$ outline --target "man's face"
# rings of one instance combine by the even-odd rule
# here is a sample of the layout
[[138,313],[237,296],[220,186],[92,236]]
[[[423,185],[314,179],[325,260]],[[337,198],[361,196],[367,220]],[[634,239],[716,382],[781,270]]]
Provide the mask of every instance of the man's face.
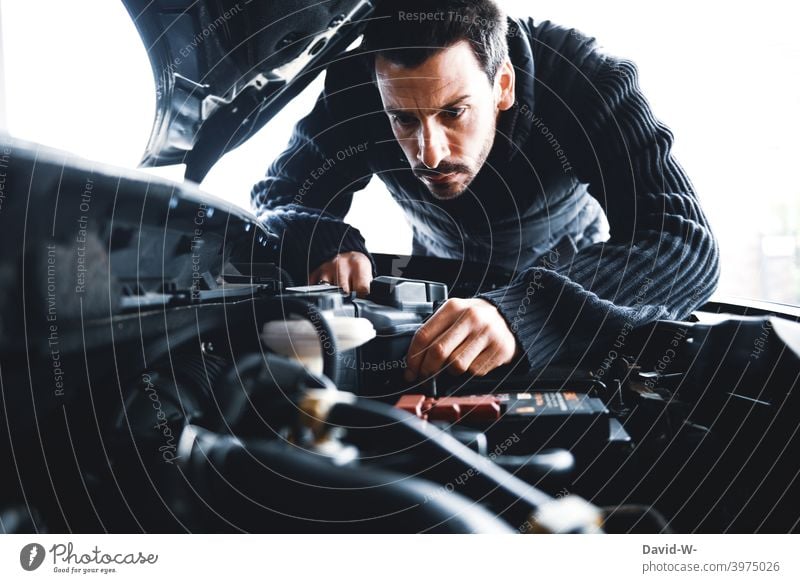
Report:
[[395,136],[402,148],[415,174],[438,200],[454,199],[463,193],[482,167],[493,145],[498,114],[512,106],[514,101],[514,73],[509,61],[503,64],[497,74],[494,83],[490,83],[468,42],[462,41],[436,53],[416,68],[406,68],[378,56],[375,63],[378,88]]

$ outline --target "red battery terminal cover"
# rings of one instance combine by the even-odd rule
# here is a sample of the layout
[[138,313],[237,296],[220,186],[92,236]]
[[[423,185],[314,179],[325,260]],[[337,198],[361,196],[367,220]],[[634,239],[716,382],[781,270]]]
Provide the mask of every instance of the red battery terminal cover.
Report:
[[394,406],[409,412],[424,420],[436,421],[457,422],[467,418],[471,421],[482,422],[491,422],[500,418],[501,410],[501,399],[493,395],[475,395],[459,397],[446,397],[436,398],[412,394],[402,396]]

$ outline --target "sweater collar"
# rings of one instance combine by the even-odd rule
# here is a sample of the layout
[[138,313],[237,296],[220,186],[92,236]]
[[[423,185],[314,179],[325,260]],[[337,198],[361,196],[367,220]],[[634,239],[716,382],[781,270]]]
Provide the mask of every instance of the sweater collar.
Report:
[[534,85],[535,65],[528,31],[521,20],[508,18],[508,32],[507,36],[509,56],[516,73],[515,96],[515,103],[510,109],[500,114],[498,121],[496,143],[500,148],[503,156],[512,159],[523,146],[529,136],[532,125],[532,113],[534,109]]

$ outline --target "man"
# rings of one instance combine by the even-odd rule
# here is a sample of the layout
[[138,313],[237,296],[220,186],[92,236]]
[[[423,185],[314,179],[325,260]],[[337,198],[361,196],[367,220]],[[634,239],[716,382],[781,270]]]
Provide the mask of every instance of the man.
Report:
[[482,375],[524,354],[531,368],[541,366],[602,337],[615,338],[618,350],[632,327],[660,318],[683,318],[711,295],[718,281],[718,248],[688,178],[671,155],[672,133],[654,117],[639,88],[634,63],[601,53],[593,39],[550,23],[507,19],[491,0],[384,0],[374,14],[357,57],[346,58],[328,68],[325,89],[312,112],[297,124],[287,150],[270,166],[266,178],[253,188],[253,204],[269,228],[284,235],[284,256],[307,259],[297,272],[312,283],[327,281],[366,294],[374,269],[360,233],[343,222],[354,192],[365,187],[373,174],[380,177],[413,226],[413,254],[468,259],[501,266],[519,273],[510,285],[469,299],[451,299],[419,329],[408,352],[408,381],[442,371]]

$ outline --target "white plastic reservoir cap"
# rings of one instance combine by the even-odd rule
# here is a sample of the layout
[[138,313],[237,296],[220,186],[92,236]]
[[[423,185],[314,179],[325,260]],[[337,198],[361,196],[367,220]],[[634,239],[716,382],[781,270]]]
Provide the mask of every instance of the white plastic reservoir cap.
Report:
[[[312,373],[321,374],[323,370],[323,350],[332,350],[332,344],[320,338],[312,323],[305,319],[274,320],[265,324],[262,334],[262,340],[268,348],[279,354],[299,361]],[[323,312],[326,321],[334,333],[337,346],[339,351],[349,350],[364,344],[376,336],[376,332],[371,322],[364,318],[336,316]]]

